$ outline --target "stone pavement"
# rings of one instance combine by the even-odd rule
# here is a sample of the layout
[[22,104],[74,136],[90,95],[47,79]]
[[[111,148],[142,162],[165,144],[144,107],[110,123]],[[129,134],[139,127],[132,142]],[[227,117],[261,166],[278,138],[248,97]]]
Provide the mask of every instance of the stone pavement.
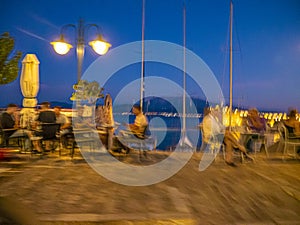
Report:
[[[58,157],[55,153],[42,158],[23,154],[16,159],[0,163],[0,224],[26,224],[150,224],[205,224],[238,224],[257,225],[280,224],[284,225],[295,224],[300,224],[300,161],[293,159],[282,161],[278,154],[272,153],[268,161],[263,154],[259,154],[255,162],[237,163],[238,167],[229,167],[219,158],[202,173],[198,169],[202,153],[195,153],[190,161],[175,175],[163,182],[143,187],[137,187],[127,186],[111,182],[98,174],[90,167],[80,155],[76,155],[72,161],[69,156]],[[139,161],[136,153],[125,158],[120,156],[120,160],[139,165],[149,164],[167,157],[169,153],[154,152]]]

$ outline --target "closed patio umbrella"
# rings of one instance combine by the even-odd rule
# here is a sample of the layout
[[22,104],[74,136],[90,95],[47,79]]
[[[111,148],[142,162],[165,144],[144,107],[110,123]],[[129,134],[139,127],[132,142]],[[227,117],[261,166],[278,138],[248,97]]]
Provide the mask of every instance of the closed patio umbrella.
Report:
[[35,113],[35,108],[37,104],[37,100],[36,97],[39,90],[39,63],[40,63],[35,54],[27,54],[22,61],[22,68],[20,82],[21,90],[24,97],[23,102],[23,108],[21,111],[21,119],[20,123],[21,127],[25,128],[29,126],[30,126],[30,122],[33,120]]

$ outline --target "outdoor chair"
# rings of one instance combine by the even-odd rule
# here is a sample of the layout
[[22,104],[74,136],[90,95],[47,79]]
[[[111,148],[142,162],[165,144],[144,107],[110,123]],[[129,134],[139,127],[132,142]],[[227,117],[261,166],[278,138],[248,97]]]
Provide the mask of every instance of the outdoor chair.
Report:
[[[203,127],[201,123],[200,125],[200,129],[202,137],[202,142],[201,149],[202,151],[209,150],[209,153],[214,155],[214,159],[216,162],[218,154],[220,152],[221,152],[224,160],[226,160],[226,146],[224,142],[224,134],[221,134],[213,135],[207,143],[203,141]],[[244,161],[244,153],[239,150],[240,149],[234,148],[233,149],[233,158],[238,158],[242,164]]]
[[[243,162],[244,164],[245,158],[244,153],[237,148],[233,148],[233,158],[238,158],[242,164]],[[226,160],[226,146],[223,142],[222,149],[221,149],[223,153],[223,159]]]
[[0,128],[0,146],[3,147],[7,147],[9,144],[9,136],[17,129],[12,130],[14,129],[9,129],[9,131],[8,133],[6,128],[6,130],[4,129],[2,129],[1,125]]
[[51,149],[51,150],[53,153],[58,145],[59,149],[60,152],[60,132],[59,134],[61,124],[53,123],[42,123],[41,126],[41,130],[38,131],[31,137],[30,138],[31,141],[38,141],[41,143],[43,151],[45,150],[44,142],[46,141],[50,141],[52,146]]
[[45,123],[43,124],[42,125],[42,131],[43,135],[42,136],[42,141],[51,141],[52,143],[52,152],[56,149],[57,145],[60,149],[60,128],[61,124],[53,123],[48,123],[50,124]]
[[[286,156],[291,156],[295,158],[297,157],[297,147],[300,148],[300,137],[296,137],[292,135],[291,134],[288,130],[286,126],[282,123],[281,122],[278,126],[278,130],[280,135],[280,138],[278,147],[277,152],[281,147],[283,144],[283,150],[282,158],[284,161],[285,157]],[[289,147],[293,147],[293,151],[292,154],[289,150]]]
[[[23,138],[21,137],[10,138],[5,131],[5,129],[1,129],[0,127],[0,160],[12,157],[15,157],[15,154],[20,153],[20,151],[24,148],[25,144],[24,144],[25,142]],[[10,130],[11,132],[11,129]]]
[[149,151],[156,149],[156,138],[152,137],[148,125],[144,127],[144,132],[143,132],[139,134],[135,134],[129,131],[124,131],[123,135],[119,135],[117,138],[126,149],[126,154],[127,154],[132,150],[137,150],[139,153],[140,158],[142,154],[142,152],[145,157],[148,150]]
[[73,157],[74,154],[73,149],[74,145],[75,147],[74,141],[75,143],[75,137],[73,131],[69,131],[71,132],[64,134],[63,138],[62,136],[60,137],[61,143],[61,147],[59,153],[60,157],[61,155],[61,151],[64,150],[68,150],[70,151],[70,155]]
[[212,154],[214,155],[214,159],[216,160],[219,152],[221,151],[223,152],[223,156],[225,159],[225,151],[224,147],[223,140],[224,135],[222,134],[218,135],[214,135],[210,138],[208,142],[203,141],[204,140],[203,125],[201,124],[199,125],[202,139],[202,142],[200,149],[201,151],[205,151],[208,150],[210,154]]
[[88,148],[90,152],[94,151],[94,150],[98,149],[99,146],[97,146],[97,140],[99,140],[99,137],[97,132],[91,128],[81,128],[77,129],[73,129],[73,141],[71,149],[71,158],[73,158],[75,153],[75,149],[78,148],[82,150]]
[[266,138],[265,134],[254,134],[250,137],[251,149],[252,149],[256,159],[256,155],[259,151],[260,153],[262,149],[264,150],[267,158],[269,157],[268,148],[267,150],[266,142]]

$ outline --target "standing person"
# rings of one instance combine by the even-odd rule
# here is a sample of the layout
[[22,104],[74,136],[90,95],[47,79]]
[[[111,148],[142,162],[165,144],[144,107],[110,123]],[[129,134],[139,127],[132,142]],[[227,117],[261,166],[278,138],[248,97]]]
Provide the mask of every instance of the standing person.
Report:
[[105,111],[104,106],[100,105],[98,105],[95,110],[95,119],[96,127],[99,128],[104,124],[106,123],[105,118]]
[[18,110],[18,106],[15,104],[11,103],[7,105],[7,107],[6,111],[2,113],[1,118],[1,125],[2,129],[11,129],[3,132],[4,135],[3,140],[4,138],[3,144],[7,146],[8,144],[8,138],[14,134],[19,127],[19,121]]
[[65,148],[66,146],[66,134],[70,134],[71,132],[71,123],[67,116],[61,113],[61,108],[62,107],[58,106],[53,107],[56,118],[56,123],[59,124],[60,124],[60,138],[62,143]]

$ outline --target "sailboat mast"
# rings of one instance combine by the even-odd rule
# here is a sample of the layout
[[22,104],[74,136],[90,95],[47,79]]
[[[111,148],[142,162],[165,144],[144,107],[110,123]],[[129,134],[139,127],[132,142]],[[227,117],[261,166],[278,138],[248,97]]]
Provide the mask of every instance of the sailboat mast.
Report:
[[233,70],[232,66],[233,62],[232,48],[232,44],[233,28],[233,3],[234,2],[230,1],[230,48],[230,72],[230,82],[229,88],[230,92],[229,101],[229,128],[231,131],[232,121],[232,108],[233,102],[232,104],[233,92],[233,81],[232,76]]
[[181,138],[179,144],[180,147],[183,148],[184,151],[190,150],[191,151],[193,150],[193,146],[189,139],[188,140],[186,129],[186,6],[184,3],[183,8],[183,104],[182,122],[183,121],[181,132]]
[[186,132],[186,7],[184,3],[183,10],[183,116],[183,132]]
[[144,86],[145,68],[145,34],[145,0],[143,0],[142,5],[142,54],[141,71],[141,75],[140,92],[140,103],[141,111],[143,111],[143,106],[144,90]]

